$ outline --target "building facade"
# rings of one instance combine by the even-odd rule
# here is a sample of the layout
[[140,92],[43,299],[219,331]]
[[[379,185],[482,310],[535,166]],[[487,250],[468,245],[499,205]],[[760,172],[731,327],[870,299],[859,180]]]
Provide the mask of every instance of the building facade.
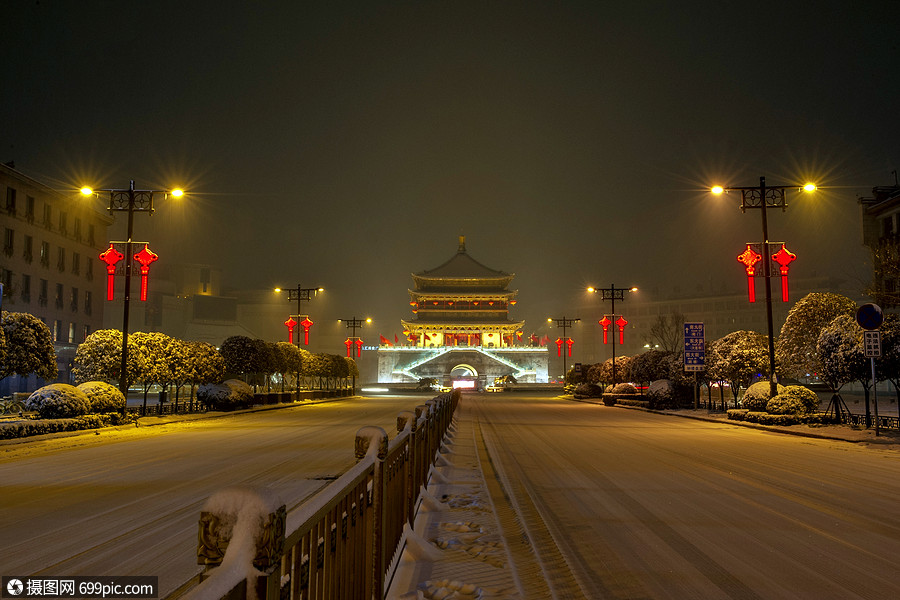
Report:
[[872,251],[873,279],[871,293],[874,302],[884,309],[895,311],[900,307],[900,185],[875,187],[871,197],[859,199],[862,215],[863,243]]
[[508,308],[516,304],[517,291],[508,288],[515,275],[487,267],[468,255],[464,237],[460,235],[457,253],[447,261],[436,268],[412,274],[414,289],[408,289],[413,318],[401,321],[408,344],[380,347],[378,353],[378,382],[383,383],[412,382],[429,376],[448,385],[452,381],[464,381],[479,385],[489,385],[497,378],[510,374],[520,382],[547,382],[547,348],[531,346],[531,339],[523,340],[524,321],[510,320]]
[[[51,331],[57,355],[59,374],[58,381],[68,382],[75,349],[90,333],[102,327],[106,275],[98,256],[105,246],[108,226],[113,222],[111,217],[101,212],[76,192],[66,195],[38,182],[15,169],[12,164],[0,164],[0,227],[3,231],[3,251],[0,255],[0,281],[3,285],[2,309],[7,311],[31,313],[43,321]],[[0,393],[32,390],[40,383],[21,377],[10,377],[0,383]]]

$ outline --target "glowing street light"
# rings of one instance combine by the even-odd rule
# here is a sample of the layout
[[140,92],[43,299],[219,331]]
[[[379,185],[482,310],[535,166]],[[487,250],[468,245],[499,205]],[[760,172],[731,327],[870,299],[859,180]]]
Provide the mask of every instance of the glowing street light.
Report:
[[767,209],[772,208],[781,208],[784,212],[787,206],[786,199],[786,190],[797,189],[810,193],[815,191],[818,187],[813,183],[809,182],[801,186],[766,186],[765,177],[760,177],[759,186],[741,187],[724,187],[720,185],[716,185],[710,188],[711,193],[718,195],[724,192],[737,190],[741,192],[742,198],[741,210],[745,213],[748,208],[755,209],[760,209],[762,220],[762,261],[765,290],[768,342],[770,390],[771,397],[777,396],[777,388],[775,370],[775,357],[771,289],[771,272],[767,218]]
[[[99,196],[98,192],[109,192],[109,204],[108,209],[110,213],[121,211],[128,213],[127,230],[125,245],[125,269],[123,313],[121,370],[119,386],[127,401],[129,384],[127,369],[130,298],[132,269],[134,260],[140,260],[142,265],[142,276],[146,276],[146,267],[157,257],[145,247],[144,258],[139,258],[133,254],[133,217],[135,212],[153,213],[153,194],[163,194],[165,199],[170,195],[180,199],[185,193],[179,188],[168,190],[136,190],[133,179],[127,189],[94,189],[88,186],[81,187],[80,193],[85,196]],[[146,299],[146,278],[142,282],[142,299]]]

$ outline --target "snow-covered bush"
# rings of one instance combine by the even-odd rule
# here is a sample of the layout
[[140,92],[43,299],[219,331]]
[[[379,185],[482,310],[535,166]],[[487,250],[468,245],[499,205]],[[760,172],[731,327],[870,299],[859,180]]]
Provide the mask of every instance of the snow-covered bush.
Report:
[[790,414],[806,414],[818,411],[819,400],[817,394],[804,386],[785,386],[776,397],[770,399],[766,405],[766,412],[772,414],[777,414],[781,415]]
[[76,388],[80,390],[88,397],[90,404],[90,412],[96,414],[117,412],[121,412],[125,408],[126,404],[125,397],[119,389],[109,383],[101,381],[91,381],[79,384]]
[[210,408],[215,408],[221,410],[231,410],[250,404],[253,399],[253,392],[251,386],[240,380],[231,379],[219,384],[203,384],[198,388],[197,397],[200,402]]
[[[765,412],[767,404],[772,397],[770,393],[770,381],[760,381],[749,386],[742,399],[742,408],[755,412]],[[780,394],[784,391],[784,387],[779,384],[777,387],[777,393]]]
[[574,398],[600,398],[603,394],[603,389],[598,385],[591,383],[580,383],[575,387],[574,394]]
[[652,382],[648,388],[647,393],[648,400],[651,408],[666,408],[675,405],[675,387],[671,380],[665,379],[661,379]]
[[619,383],[613,387],[609,392],[615,394],[634,394],[638,393],[636,388],[630,383]]
[[58,384],[46,385],[32,393],[27,400],[27,408],[38,412],[41,418],[48,419],[69,418],[87,414],[90,410],[90,401],[85,393],[70,384]]

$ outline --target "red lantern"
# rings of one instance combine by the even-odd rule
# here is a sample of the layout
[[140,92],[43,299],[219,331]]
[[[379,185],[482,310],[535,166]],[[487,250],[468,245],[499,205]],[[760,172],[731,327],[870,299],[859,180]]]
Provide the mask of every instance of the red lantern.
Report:
[[114,248],[113,244],[111,243],[109,248],[98,256],[100,259],[107,264],[107,272],[108,276],[107,281],[107,300],[113,300],[114,296],[114,279],[116,267],[114,266],[125,256]]
[[755,302],[755,285],[754,281],[755,271],[755,264],[759,262],[763,257],[752,249],[750,244],[747,244],[745,251],[737,257],[738,262],[744,264],[748,279],[748,288],[749,302]]
[[574,344],[574,342],[571,338],[567,338],[566,343],[566,344],[568,348],[568,356],[571,357],[572,355],[572,348]]
[[559,337],[556,341],[556,343],[558,350],[558,357],[562,357],[562,348],[563,342]]
[[134,255],[134,259],[138,261],[141,265],[140,270],[141,278],[140,301],[146,301],[147,299],[148,277],[150,264],[158,259],[158,255],[149,250],[148,244],[145,244],[143,249],[138,253]]
[[628,323],[623,316],[618,316],[620,317],[616,320],[616,324],[619,328],[620,340],[620,345],[624,345],[624,333],[625,327]]
[[358,338],[355,343],[356,344],[357,352],[357,357],[361,357],[361,350],[363,345],[363,341],[362,340]]
[[304,335],[304,344],[308,346],[309,331],[310,327],[314,324],[309,318],[308,316],[304,316],[304,317],[300,324],[303,329]]
[[773,261],[777,262],[780,266],[780,270],[782,285],[782,298],[784,302],[788,302],[788,282],[787,277],[789,269],[789,264],[796,259],[796,255],[787,250],[783,243],[780,250],[771,257]]
[[347,351],[347,357],[351,357],[351,349],[353,345],[353,342],[349,337],[344,343],[346,347]]
[[603,343],[606,344],[608,343],[608,329],[612,322],[608,315],[604,315],[603,319],[602,319],[597,322],[601,325],[603,332]]
[[293,344],[293,333],[294,329],[297,324],[298,323],[292,319],[294,318],[291,317],[283,323],[288,329],[288,343]]

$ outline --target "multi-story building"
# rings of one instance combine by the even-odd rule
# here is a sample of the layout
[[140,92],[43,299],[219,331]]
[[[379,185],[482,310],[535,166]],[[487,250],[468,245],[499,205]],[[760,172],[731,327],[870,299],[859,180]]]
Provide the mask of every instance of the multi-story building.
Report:
[[[7,311],[32,313],[50,328],[56,349],[59,373],[58,381],[67,382],[76,346],[90,333],[102,327],[105,275],[98,257],[104,246],[111,217],[97,210],[76,192],[64,195],[16,170],[12,164],[0,164],[0,199],[0,228],[3,232],[3,250],[0,256],[0,280],[4,290],[2,308]],[[33,390],[38,382],[21,377],[10,377],[0,383],[0,393]]]
[[872,251],[873,265],[873,280],[871,294],[875,303],[885,309],[896,310],[900,305],[900,185],[896,185],[873,188],[872,197],[860,198],[863,232],[863,243]]

